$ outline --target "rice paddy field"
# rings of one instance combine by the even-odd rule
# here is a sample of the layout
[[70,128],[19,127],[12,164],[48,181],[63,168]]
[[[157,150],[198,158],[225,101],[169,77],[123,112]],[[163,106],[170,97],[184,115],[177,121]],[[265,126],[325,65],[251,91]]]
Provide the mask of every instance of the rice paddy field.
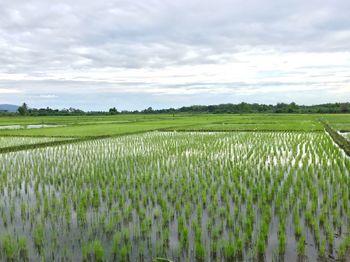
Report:
[[[234,116],[226,115],[170,116],[138,116],[134,119],[122,117],[67,119],[32,119],[0,120],[0,124],[60,124],[66,126],[26,130],[0,130],[0,147],[35,145],[30,149],[20,147],[0,154],[0,261],[152,261],[157,258],[165,258],[174,261],[350,261],[350,159],[324,129],[321,120],[328,123],[338,132],[348,119],[346,115],[339,118],[339,124],[329,115],[262,116],[258,115]],[[74,142],[54,144],[67,137],[74,137]],[[44,142],[54,142],[46,147],[34,147]]]
[[13,146],[30,145],[34,144],[50,142],[63,140],[59,138],[45,137],[15,137],[7,136],[1,137],[0,135],[0,148],[12,147]]

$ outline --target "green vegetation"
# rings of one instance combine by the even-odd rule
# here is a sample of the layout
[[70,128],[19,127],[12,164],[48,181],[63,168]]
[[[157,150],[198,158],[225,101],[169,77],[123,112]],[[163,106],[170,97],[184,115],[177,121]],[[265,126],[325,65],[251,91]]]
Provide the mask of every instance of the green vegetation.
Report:
[[323,131],[323,126],[320,122],[320,115],[288,115],[276,114],[266,115],[260,114],[252,115],[216,115],[203,114],[199,115],[124,115],[102,116],[93,116],[45,117],[0,117],[0,125],[27,124],[51,124],[65,125],[58,127],[40,128],[34,129],[0,130],[0,136],[33,136],[64,137],[98,137],[115,136],[157,130],[162,130],[207,131]]
[[0,230],[5,233],[0,241],[0,259],[9,261],[24,260],[68,260],[72,258],[78,261],[130,261],[167,258],[177,261],[235,260],[239,261],[264,259],[277,255],[281,259],[287,255],[296,260],[315,254],[322,258],[332,256],[342,260],[347,256],[350,245],[350,202],[350,161],[333,141],[346,151],[349,143],[348,134],[338,132],[345,131],[349,122],[349,115],[258,114],[236,115],[203,114],[195,115],[140,114],[128,115],[115,113],[107,116],[0,117],[0,125],[57,124],[64,126],[47,128],[8,130],[0,128],[0,197],[4,200],[0,205]]
[[321,119],[325,122],[333,129],[337,131],[350,132],[350,115],[348,114],[341,114],[337,115],[320,115],[320,119]]
[[35,144],[42,143],[57,141],[61,141],[63,140],[59,138],[39,137],[11,137],[7,136],[3,137],[0,136],[0,148],[12,147],[16,146],[27,145],[31,145]]
[[329,126],[328,124],[325,124],[325,129],[329,134],[337,145],[339,145],[340,149],[341,147],[347,155],[350,156],[350,140],[346,139],[348,138],[340,134]]
[[29,111],[28,113],[28,107],[26,103],[23,103],[22,106],[21,105],[18,109],[19,114],[22,116],[28,115]]
[[34,117],[0,117],[0,126],[17,125],[41,124],[52,125],[64,125],[59,127],[51,127],[31,129],[17,129],[12,130],[0,129],[0,136],[32,136],[40,137],[44,136],[49,137],[102,137],[123,135],[157,130],[200,131],[283,131],[308,132],[313,131],[320,132],[324,130],[321,120],[327,123],[335,130],[350,130],[350,115],[313,115],[291,114],[257,114],[235,115],[224,115],[204,114],[190,115],[186,114],[176,115],[159,114],[157,115],[148,114],[146,115],[121,115],[99,116],[76,116]]
[[310,115],[278,115],[253,115],[237,116],[225,119],[217,117],[215,121],[210,122],[201,124],[194,124],[189,126],[176,128],[176,130],[191,131],[308,131],[306,132],[315,131],[322,131],[323,127],[314,116]]
[[162,257],[177,261],[189,260],[205,261],[210,257],[214,260],[253,260],[271,255],[302,257],[308,256],[310,252],[321,257],[334,256],[342,259],[348,252],[349,214],[350,180],[348,174],[350,162],[327,134],[320,132],[157,132],[86,141],[0,155],[0,194],[3,201],[0,206],[1,230],[10,234],[1,243],[1,256],[5,259],[25,257],[31,260],[65,260],[70,257],[78,261],[133,261]]
[[[18,109],[18,113],[23,116],[25,115],[40,116],[65,116],[88,115],[101,115],[134,114],[159,114],[192,113],[228,114],[265,113],[314,113],[312,114],[329,113],[333,114],[338,113],[350,113],[350,103],[332,103],[317,105],[306,106],[304,105],[298,105],[293,102],[289,104],[283,103],[277,103],[276,105],[256,104],[258,103],[251,104],[243,102],[238,104],[233,104],[205,105],[198,105],[186,106],[176,109],[172,108],[164,109],[153,109],[150,107],[141,111],[136,110],[134,111],[130,111],[124,110],[120,112],[114,107],[110,108],[107,112],[85,112],[82,110],[74,108],[65,109],[57,110],[59,109],[43,108],[38,109],[36,108],[32,108],[28,109],[28,106],[24,103]],[[5,115],[10,113],[0,113]]]

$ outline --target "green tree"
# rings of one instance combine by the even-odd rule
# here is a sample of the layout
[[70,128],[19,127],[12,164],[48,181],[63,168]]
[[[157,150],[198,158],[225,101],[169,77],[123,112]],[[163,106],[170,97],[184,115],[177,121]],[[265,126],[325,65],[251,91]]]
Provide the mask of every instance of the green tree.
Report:
[[117,109],[114,107],[109,109],[109,113],[113,115],[116,114],[118,114],[119,113]]
[[342,103],[340,106],[340,112],[342,113],[346,113],[350,112],[350,103]]
[[21,105],[18,109],[19,114],[23,116],[28,114],[28,107],[26,103],[23,103],[22,106]]

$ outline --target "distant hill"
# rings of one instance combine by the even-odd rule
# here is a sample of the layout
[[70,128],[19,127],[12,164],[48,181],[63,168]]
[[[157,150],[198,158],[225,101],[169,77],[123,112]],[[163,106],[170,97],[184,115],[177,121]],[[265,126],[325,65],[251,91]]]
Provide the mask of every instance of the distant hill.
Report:
[[17,112],[19,106],[8,104],[0,104],[0,112]]

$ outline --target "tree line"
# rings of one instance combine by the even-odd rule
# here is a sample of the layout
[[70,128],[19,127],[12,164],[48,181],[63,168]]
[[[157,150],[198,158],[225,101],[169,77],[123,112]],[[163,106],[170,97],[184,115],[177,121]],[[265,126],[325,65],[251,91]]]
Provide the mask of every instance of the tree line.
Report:
[[286,103],[278,103],[275,105],[270,105],[254,103],[245,103],[244,102],[237,104],[230,104],[232,103],[213,105],[198,105],[186,106],[175,109],[176,108],[160,109],[153,109],[152,107],[142,110],[129,111],[127,110],[118,111],[116,107],[111,108],[107,111],[85,111],[74,108],[63,109],[41,108],[29,108],[27,104],[23,103],[18,109],[17,115],[42,116],[57,115],[61,116],[68,115],[105,115],[128,114],[165,114],[188,113],[230,114],[268,113],[282,113],[286,114],[290,113],[297,114],[302,114],[306,113],[310,114],[327,113],[350,113],[350,103],[331,103],[316,105],[298,105],[293,102],[288,104]]

